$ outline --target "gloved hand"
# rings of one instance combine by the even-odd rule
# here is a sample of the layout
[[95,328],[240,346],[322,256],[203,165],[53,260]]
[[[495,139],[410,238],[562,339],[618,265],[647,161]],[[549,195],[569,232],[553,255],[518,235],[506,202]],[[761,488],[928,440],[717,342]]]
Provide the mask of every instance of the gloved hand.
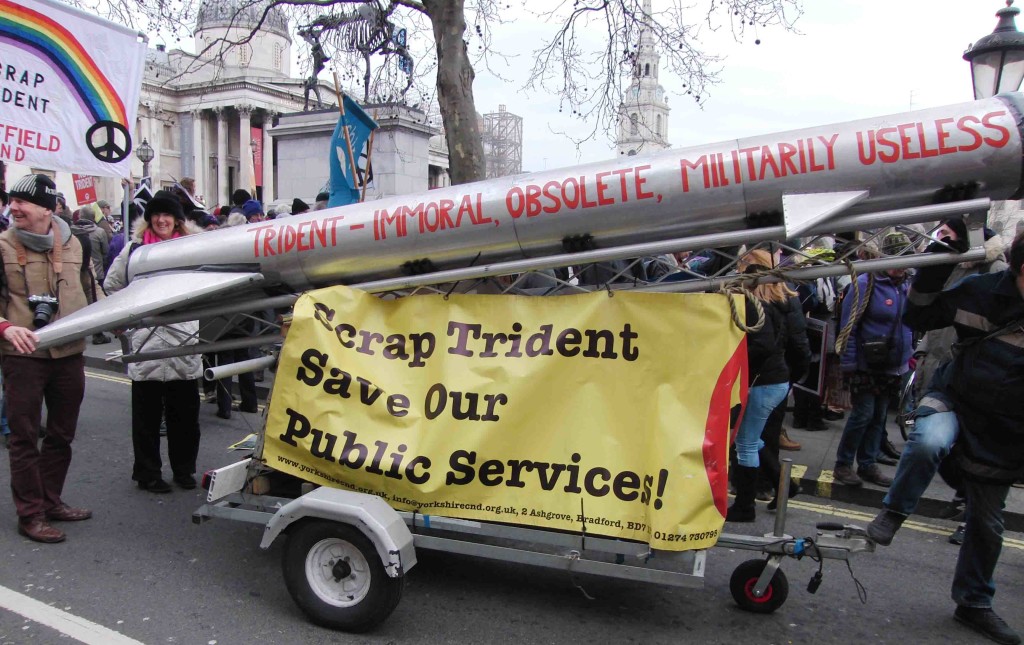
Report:
[[930,253],[951,252],[950,249],[958,253],[966,252],[970,247],[968,239],[960,238],[953,240],[949,236],[941,238],[941,242],[933,242],[926,247],[926,252]]
[[[955,267],[954,263],[920,267],[912,285],[915,290],[922,293],[933,293],[941,291]],[[926,249],[926,253],[949,253],[951,248],[961,254],[970,248],[966,239],[951,240],[948,236],[941,240],[945,245],[938,242],[932,242]]]

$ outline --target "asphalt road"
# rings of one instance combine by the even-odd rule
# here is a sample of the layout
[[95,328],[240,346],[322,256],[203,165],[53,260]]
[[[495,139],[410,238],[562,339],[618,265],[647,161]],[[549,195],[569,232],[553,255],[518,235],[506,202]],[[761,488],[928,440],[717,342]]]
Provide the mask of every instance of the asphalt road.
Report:
[[[734,567],[755,554],[718,548],[709,551],[704,589],[678,589],[588,577],[577,580],[586,596],[565,573],[435,553],[419,553],[419,564],[410,572],[402,601],[389,620],[369,635],[350,635],[322,629],[309,623],[290,599],[281,577],[281,545],[260,551],[261,526],[219,520],[193,526],[190,515],[204,500],[200,491],[155,495],[136,489],[131,480],[129,385],[122,377],[90,371],[72,467],[64,494],[67,502],[94,509],[93,520],[64,526],[70,538],[60,545],[39,545],[17,535],[10,496],[0,495],[0,643],[115,643],[116,633],[142,643],[193,643],[202,645],[246,643],[798,643],[962,643],[987,642],[953,621],[949,589],[957,550],[945,540],[953,525],[932,519],[903,530],[891,547],[853,558],[853,573],[867,591],[864,604],[844,562],[827,561],[823,584],[814,596],[804,589],[818,565],[806,559],[782,564],[790,583],[789,601],[769,616],[746,614],[734,605],[727,585]],[[1024,632],[1024,535],[1009,532],[997,576],[997,610]],[[257,417],[236,413],[230,422],[215,418],[213,405],[203,405],[201,469],[229,464],[239,455],[225,449],[255,428]],[[812,536],[815,521],[832,520],[865,524],[875,509],[852,506],[832,507],[799,497],[790,510],[788,533]],[[726,526],[729,531],[756,534],[769,533],[773,517],[760,506],[757,525]],[[0,489],[7,490],[7,467],[0,467]]]

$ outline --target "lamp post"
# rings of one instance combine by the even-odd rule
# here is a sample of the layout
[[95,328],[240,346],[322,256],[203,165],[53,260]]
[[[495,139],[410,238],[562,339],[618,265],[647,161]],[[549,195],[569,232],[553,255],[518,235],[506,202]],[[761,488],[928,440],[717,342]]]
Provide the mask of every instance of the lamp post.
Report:
[[152,147],[144,137],[143,142],[136,148],[136,155],[143,165],[142,177],[145,178],[149,176],[149,163],[154,159],[154,151]]
[[997,11],[996,16],[999,20],[994,31],[976,42],[962,55],[971,65],[971,69],[975,99],[989,98],[999,93],[1017,91],[1024,79],[1024,34],[1018,31],[1015,24],[1015,16],[1020,13],[1020,9],[1012,7],[1014,0],[1006,0],[1006,7]]
[[254,199],[259,199],[258,190],[256,183],[256,156],[258,148],[258,142],[254,139],[251,138],[249,144],[252,153],[251,156],[252,163],[251,186],[248,187],[252,189],[252,194]]

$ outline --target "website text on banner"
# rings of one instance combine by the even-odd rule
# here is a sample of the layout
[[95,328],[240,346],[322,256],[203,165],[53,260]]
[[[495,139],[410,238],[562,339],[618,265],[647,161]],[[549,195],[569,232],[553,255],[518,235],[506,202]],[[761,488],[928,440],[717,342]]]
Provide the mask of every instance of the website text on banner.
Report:
[[397,509],[469,519],[497,521],[644,541],[665,550],[701,549],[714,545],[725,521],[730,410],[745,394],[746,347],[743,333],[731,322],[727,296],[715,294],[591,294],[550,298],[499,296],[419,296],[390,301],[340,286],[305,293],[295,306],[293,322],[283,349],[266,428],[263,456],[269,466],[312,482],[379,495]]
[[145,48],[136,32],[52,0],[0,0],[0,160],[41,168],[70,171],[88,175],[128,177],[130,170],[133,131],[141,87]]

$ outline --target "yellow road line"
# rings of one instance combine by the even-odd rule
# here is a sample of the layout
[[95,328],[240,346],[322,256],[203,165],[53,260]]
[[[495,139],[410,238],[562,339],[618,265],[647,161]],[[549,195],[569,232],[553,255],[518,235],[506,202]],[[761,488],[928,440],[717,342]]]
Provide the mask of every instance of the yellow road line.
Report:
[[[788,506],[825,515],[849,519],[859,523],[866,524],[874,518],[875,514],[837,507],[830,504],[824,504],[793,499],[789,501]],[[928,523],[924,521],[907,519],[902,528],[935,535],[947,536],[952,533],[951,529],[947,526]],[[1024,550],[1024,539],[1009,538],[1004,536],[1003,543],[1004,547]]]
[[124,376],[118,375],[114,373],[87,369],[86,368],[85,373],[87,377],[126,384],[130,384],[131,380]]
[[[129,378],[109,372],[98,371],[87,369],[85,373],[87,377],[119,383],[125,384],[129,384],[132,382]],[[261,412],[265,408],[265,404],[259,403],[258,408]]]

